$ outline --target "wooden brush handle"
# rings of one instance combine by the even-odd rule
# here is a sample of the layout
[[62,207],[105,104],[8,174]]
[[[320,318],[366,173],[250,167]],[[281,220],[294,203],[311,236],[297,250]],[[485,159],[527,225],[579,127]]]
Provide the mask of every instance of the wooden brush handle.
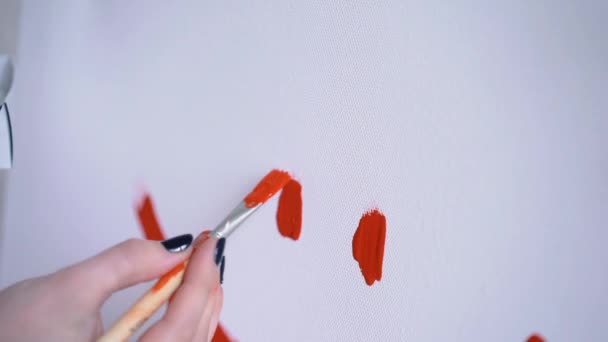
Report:
[[[168,300],[181,284],[185,270],[185,266],[179,265],[176,268],[161,278],[159,280],[154,287],[146,293],[98,340],[100,342],[127,341],[132,334],[151,317],[162,304]],[[174,274],[170,274],[175,270],[177,270]],[[157,287],[160,283],[162,286]],[[171,278],[164,279],[169,276]]]
[[[188,261],[187,260],[175,267],[157,281],[155,285],[147,292],[102,336],[98,340],[98,342],[106,342],[125,341],[157,311],[159,307],[169,299],[182,283],[183,278]],[[193,244],[193,251],[205,241],[209,238],[209,231],[205,231],[198,237]]]

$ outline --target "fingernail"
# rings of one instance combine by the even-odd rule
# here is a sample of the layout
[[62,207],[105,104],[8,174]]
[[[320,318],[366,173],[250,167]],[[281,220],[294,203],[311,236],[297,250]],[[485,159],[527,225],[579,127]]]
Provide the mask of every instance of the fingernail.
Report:
[[167,251],[174,253],[180,252],[185,250],[192,244],[193,238],[192,234],[184,234],[161,242]]
[[221,260],[220,269],[220,284],[223,284],[224,275],[225,261],[225,256],[223,256]]
[[215,251],[214,258],[215,264],[219,266],[221,260],[223,256],[226,240],[225,238],[222,238],[217,241]]

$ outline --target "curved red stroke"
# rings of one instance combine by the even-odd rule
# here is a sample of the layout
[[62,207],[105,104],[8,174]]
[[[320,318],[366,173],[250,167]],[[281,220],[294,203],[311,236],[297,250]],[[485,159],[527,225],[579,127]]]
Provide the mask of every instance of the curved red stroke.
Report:
[[376,281],[380,281],[382,277],[382,271],[386,230],[386,218],[379,210],[375,209],[364,214],[360,220],[359,225],[353,237],[352,244],[353,257],[358,263],[364,278],[367,285],[370,286]]
[[298,240],[300,236],[302,224],[302,207],[301,186],[299,182],[292,179],[283,188],[279,198],[276,219],[279,232],[282,236],[290,238],[294,240]]

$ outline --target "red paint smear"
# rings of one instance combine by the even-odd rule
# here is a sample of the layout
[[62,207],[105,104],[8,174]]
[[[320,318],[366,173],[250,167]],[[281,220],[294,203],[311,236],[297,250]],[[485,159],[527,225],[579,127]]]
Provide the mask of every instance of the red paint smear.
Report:
[[534,334],[529,337],[528,336],[527,342],[543,342],[545,341],[543,337],[537,334]]
[[353,257],[358,263],[367,285],[370,286],[376,281],[380,281],[382,277],[382,271],[386,230],[386,218],[379,210],[375,209],[364,214],[360,220],[359,225],[353,237],[352,245]]
[[302,220],[302,206],[301,187],[300,183],[292,179],[284,187],[279,198],[276,219],[279,232],[282,236],[290,238],[294,240],[298,240],[301,232]]
[[150,196],[146,193],[144,197],[140,203],[137,208],[137,212],[138,216],[145,238],[149,240],[155,240],[159,241],[166,240],[156,217],[155,211]]
[[170,271],[161,277],[154,286],[153,285],[152,291],[156,292],[163,288],[169,281],[169,280],[175,276],[180,272],[185,269],[185,263],[180,263],[180,264],[176,266]]
[[268,173],[244,199],[247,208],[252,208],[265,202],[284,187],[291,178],[287,172],[275,169]]
[[226,332],[224,328],[221,324],[218,323],[217,328],[211,341],[214,342],[233,342],[237,340],[232,340]]

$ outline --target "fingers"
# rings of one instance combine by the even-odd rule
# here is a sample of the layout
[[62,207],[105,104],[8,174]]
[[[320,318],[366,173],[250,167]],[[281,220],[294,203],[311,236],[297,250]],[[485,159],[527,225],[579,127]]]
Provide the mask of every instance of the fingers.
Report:
[[77,293],[85,293],[88,300],[92,301],[92,305],[100,305],[115,291],[143,282],[158,278],[186,259],[191,254],[192,235],[188,234],[161,242],[136,239],[131,239],[112,247],[91,258],[56,273],[55,277],[61,278],[63,282],[74,287],[68,289]]
[[[212,301],[213,292],[219,285],[219,271],[215,261],[216,239],[208,239],[193,253],[185,273],[183,282],[175,294],[171,303],[168,307],[164,317],[154,325],[143,335],[142,340],[149,340],[154,341],[163,340],[190,341],[194,337],[205,314],[208,303]],[[210,320],[211,314],[205,319]]]
[[225,262],[225,256],[222,256],[219,266],[220,268],[220,284],[223,284],[224,280],[224,276]]
[[214,289],[213,289],[209,300],[205,308],[205,310],[200,320],[193,340],[196,341],[207,341],[208,336],[211,325],[211,321],[216,305],[216,304],[219,299],[219,292],[222,287],[218,286]]
[[[209,324],[209,328],[207,334],[207,341],[211,341],[214,335],[218,325],[220,312],[223,305],[223,288],[220,286],[217,292],[217,297],[211,317],[211,321]],[[200,340],[203,341],[202,337]]]
[[103,327],[103,323],[101,319],[101,316],[98,316],[96,320],[96,324],[94,336],[96,338],[100,337],[103,333],[104,329]]

